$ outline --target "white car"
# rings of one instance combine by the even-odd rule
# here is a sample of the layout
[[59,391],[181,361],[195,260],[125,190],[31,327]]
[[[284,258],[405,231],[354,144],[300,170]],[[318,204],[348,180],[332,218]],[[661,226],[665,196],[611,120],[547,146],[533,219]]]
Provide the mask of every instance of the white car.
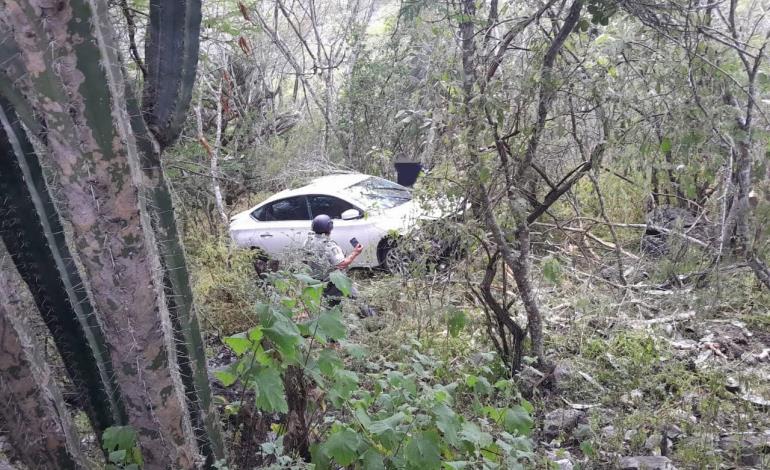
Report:
[[279,192],[258,205],[231,218],[230,235],[238,247],[261,249],[270,259],[283,260],[300,251],[303,244],[312,233],[310,228],[313,217],[324,213],[335,221],[331,237],[342,248],[346,255],[352,251],[351,239],[355,238],[365,248],[351,267],[382,267],[392,271],[399,260],[392,249],[395,239],[408,233],[420,219],[437,217],[414,201],[410,190],[386,179],[363,174],[335,174],[316,179],[301,188]]

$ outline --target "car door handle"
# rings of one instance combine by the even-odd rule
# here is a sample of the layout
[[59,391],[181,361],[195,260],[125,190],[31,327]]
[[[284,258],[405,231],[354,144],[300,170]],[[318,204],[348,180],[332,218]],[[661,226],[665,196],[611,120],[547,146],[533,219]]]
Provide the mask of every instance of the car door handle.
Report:
[[259,237],[264,238],[268,238],[273,237],[273,235],[269,233],[264,233],[259,235],[261,236]]

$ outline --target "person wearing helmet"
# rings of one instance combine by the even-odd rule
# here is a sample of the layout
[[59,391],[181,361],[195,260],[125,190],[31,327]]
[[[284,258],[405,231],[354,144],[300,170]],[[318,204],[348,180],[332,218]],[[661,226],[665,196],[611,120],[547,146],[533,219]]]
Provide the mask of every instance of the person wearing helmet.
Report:
[[[312,278],[328,283],[323,293],[324,298],[328,300],[330,307],[340,304],[343,294],[333,283],[329,282],[330,274],[336,270],[344,271],[353,263],[363,250],[363,246],[359,243],[346,258],[340,246],[329,237],[333,228],[333,220],[327,215],[323,214],[315,217],[311,225],[312,232],[304,244],[304,250],[306,258],[306,263],[310,268]],[[372,316],[373,312],[370,307],[359,304],[360,316]],[[357,290],[353,286],[350,295],[352,299],[357,299]]]

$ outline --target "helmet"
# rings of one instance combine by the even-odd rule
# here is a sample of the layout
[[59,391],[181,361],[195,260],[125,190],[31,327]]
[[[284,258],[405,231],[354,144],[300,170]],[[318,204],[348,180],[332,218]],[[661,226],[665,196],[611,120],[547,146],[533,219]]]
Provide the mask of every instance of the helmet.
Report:
[[311,227],[313,231],[317,234],[329,234],[333,227],[333,221],[327,214],[322,214],[317,216],[313,219]]

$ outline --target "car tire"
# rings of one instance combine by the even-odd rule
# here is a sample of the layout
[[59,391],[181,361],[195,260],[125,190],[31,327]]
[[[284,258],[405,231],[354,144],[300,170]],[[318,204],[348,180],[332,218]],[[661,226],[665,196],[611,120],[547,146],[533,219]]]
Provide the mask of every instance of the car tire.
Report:
[[412,261],[408,254],[403,251],[399,246],[396,240],[392,239],[388,239],[381,242],[380,254],[381,266],[385,271],[391,274],[403,274],[407,272],[409,265]]

